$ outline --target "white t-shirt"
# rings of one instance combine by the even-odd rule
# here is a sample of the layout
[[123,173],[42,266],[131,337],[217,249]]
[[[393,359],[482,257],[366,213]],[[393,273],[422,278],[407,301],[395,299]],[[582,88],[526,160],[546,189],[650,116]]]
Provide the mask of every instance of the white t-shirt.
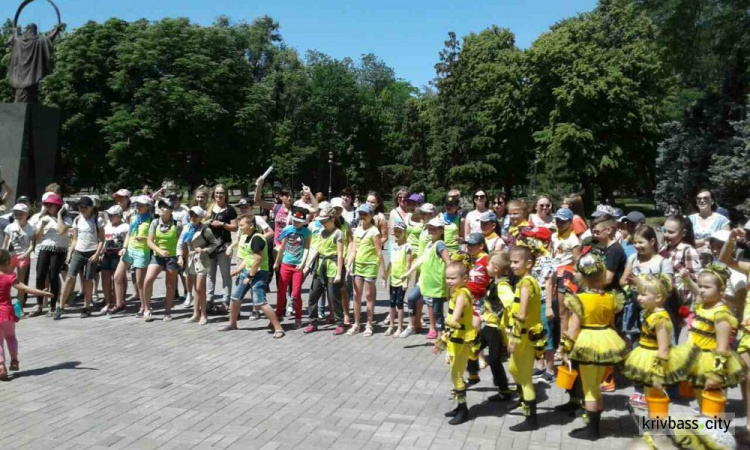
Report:
[[549,215],[549,221],[544,221],[538,214],[534,213],[529,216],[529,221],[536,227],[555,228],[555,222],[553,217]]
[[78,215],[73,222],[73,227],[77,233],[77,238],[75,248],[76,251],[81,252],[91,252],[96,251],[98,244],[98,229],[103,228],[104,225],[98,217],[93,217],[86,219],[82,216]]
[[255,217],[255,222],[261,231],[265,232],[271,229],[270,228],[270,227],[265,219],[257,215]]
[[470,228],[470,233],[481,233],[481,226],[480,217],[482,213],[476,210],[471,210],[473,211],[468,212],[465,218],[466,223],[468,223]]
[[743,289],[747,289],[747,280],[746,276],[739,272],[732,269],[730,269],[730,278],[727,287],[725,295],[735,300],[736,292]]
[[129,232],[129,224],[122,222],[119,225],[115,226],[110,223],[107,223],[104,228],[105,238],[105,252],[109,254],[114,254],[119,252],[123,248],[125,240]]
[[567,238],[561,239],[557,233],[553,233],[551,240],[552,241],[553,255],[558,265],[572,265],[574,260],[573,249],[581,245],[580,240],[572,230]]
[[15,221],[6,227],[3,233],[9,237],[9,249],[11,253],[17,256],[21,256],[28,250],[34,235],[34,228],[28,223],[22,227]]
[[[42,224],[42,239],[37,248],[40,250],[48,250],[67,251],[70,241],[68,233],[60,234],[58,232],[58,224],[57,217],[49,216],[44,216],[43,218],[39,215],[35,215],[31,220],[35,219],[32,225],[36,226],[41,220]],[[63,223],[68,227],[72,226],[72,220],[70,216],[66,215],[63,219]]]
[[189,226],[189,209],[184,205],[180,205],[179,207],[173,210],[172,215],[174,220],[181,224],[183,228]]

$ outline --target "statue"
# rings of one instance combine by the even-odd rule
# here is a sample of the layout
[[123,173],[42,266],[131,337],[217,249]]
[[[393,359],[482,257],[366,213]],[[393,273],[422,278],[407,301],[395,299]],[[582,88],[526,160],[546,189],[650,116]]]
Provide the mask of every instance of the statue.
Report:
[[38,103],[39,82],[51,72],[53,47],[52,43],[62,29],[59,10],[52,0],[48,0],[57,13],[58,23],[49,35],[39,34],[36,24],[32,23],[27,26],[23,34],[19,36],[18,19],[24,7],[35,0],[24,0],[17,11],[14,22],[13,34],[6,45],[12,46],[8,75],[9,84],[16,90],[15,103]]

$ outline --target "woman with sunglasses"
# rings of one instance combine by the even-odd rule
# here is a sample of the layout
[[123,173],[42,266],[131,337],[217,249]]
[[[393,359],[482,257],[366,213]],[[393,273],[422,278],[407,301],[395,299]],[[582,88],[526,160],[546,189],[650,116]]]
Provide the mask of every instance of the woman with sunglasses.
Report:
[[226,254],[226,250],[232,243],[231,233],[238,230],[237,212],[228,202],[228,191],[224,185],[220,184],[215,186],[211,196],[212,200],[207,209],[208,224],[219,245],[210,255],[210,268],[207,289],[207,310],[211,311],[214,307],[213,299],[217,281],[217,267],[220,271],[223,285],[223,304],[220,313],[226,313],[229,308],[232,284],[231,275],[231,257]]
[[407,224],[414,209],[414,203],[409,201],[409,191],[404,187],[400,187],[394,198],[394,203],[396,207],[390,211],[388,218],[388,227],[389,235],[393,233],[393,227],[396,222]]
[[488,200],[486,192],[482,190],[479,190],[474,193],[473,198],[474,209],[466,214],[464,221],[465,221],[464,228],[464,236],[468,236],[473,233],[477,233],[482,232],[480,218],[482,214],[488,211]]
[[717,205],[713,198],[711,191],[702,188],[696,196],[696,205],[698,212],[689,216],[689,219],[692,223],[695,236],[695,248],[700,248],[707,244],[710,237],[715,231],[725,230],[729,231],[731,229],[729,220],[716,212]]
[[508,236],[510,225],[510,221],[507,212],[507,203],[508,201],[506,195],[502,193],[497,193],[494,197],[492,203],[492,211],[496,214],[498,224],[497,233],[502,237]]
[[530,215],[529,220],[535,227],[554,228],[555,226],[554,218],[552,214],[552,203],[549,197],[545,196],[539,196],[533,208],[535,212]]
[[[72,226],[72,220],[63,206],[62,196],[47,191],[42,198],[43,209],[32,224],[35,228],[35,240],[40,243],[36,246],[38,252],[36,270],[36,289],[44,290],[48,281],[53,297],[49,300],[50,310],[47,317],[52,317],[55,311],[60,292],[60,274],[65,261],[69,245],[68,229]],[[37,297],[38,306],[29,316],[37,316],[43,314],[43,297]]]

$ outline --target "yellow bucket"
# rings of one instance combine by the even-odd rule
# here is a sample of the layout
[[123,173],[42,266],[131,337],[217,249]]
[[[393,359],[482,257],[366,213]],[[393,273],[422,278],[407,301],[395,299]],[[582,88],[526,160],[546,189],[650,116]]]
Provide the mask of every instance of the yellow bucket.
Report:
[[662,390],[650,389],[645,397],[648,407],[649,415],[651,419],[656,419],[665,418],[668,416],[669,406],[669,396]]
[[701,413],[706,416],[710,417],[717,416],[723,416],[726,401],[726,397],[723,391],[719,390],[713,391],[703,391],[701,405]]
[[571,390],[579,373],[576,370],[572,369],[572,365],[568,362],[568,367],[562,366],[558,367],[558,372],[556,380],[556,385],[562,389],[567,390]]

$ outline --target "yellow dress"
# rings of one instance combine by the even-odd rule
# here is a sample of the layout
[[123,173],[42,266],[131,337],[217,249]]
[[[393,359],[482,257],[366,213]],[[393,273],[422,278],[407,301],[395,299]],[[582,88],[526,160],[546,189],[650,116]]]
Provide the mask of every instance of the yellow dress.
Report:
[[627,347],[625,343],[612,326],[615,314],[623,308],[624,300],[623,295],[610,292],[600,293],[587,291],[579,294],[565,294],[565,306],[581,318],[581,328],[569,357],[570,360],[580,364],[606,366],[616,365],[624,360],[627,354]]
[[698,353],[698,349],[685,346],[672,346],[669,351],[668,361],[664,367],[663,377],[656,375],[654,369],[658,359],[657,325],[662,324],[667,330],[668,336],[671,337],[673,329],[671,320],[667,312],[662,310],[648,315],[641,326],[641,334],[638,347],[632,350],[626,360],[622,371],[623,375],[632,380],[636,383],[651,386],[657,381],[663,385],[671,385],[687,379],[691,363]]
[[485,299],[485,311],[483,314],[483,320],[486,325],[497,327],[501,336],[503,348],[508,346],[508,335],[511,331],[510,326],[511,309],[514,301],[514,292],[507,278],[501,278],[496,284],[497,295],[502,305],[502,313],[497,315],[487,299]]
[[[741,325],[740,332],[740,339],[738,348],[737,353],[740,354],[750,352],[750,325]],[[746,299],[743,311],[742,318],[742,324],[750,323],[750,299]],[[748,275],[748,282],[750,282],[750,275]]]
[[715,322],[726,321],[731,325],[732,329],[736,330],[738,322],[727,305],[723,303],[718,303],[707,310],[701,303],[696,307],[687,342],[682,346],[695,347],[700,352],[694,360],[688,375],[688,381],[697,389],[703,389],[707,379],[711,379],[722,388],[736,386],[744,377],[744,365],[735,352],[730,350],[722,357],[716,353],[717,345],[715,327]]
[[463,295],[466,303],[461,316],[458,321],[459,329],[453,329],[449,328],[450,334],[446,347],[448,355],[455,356],[461,352],[464,345],[471,345],[477,335],[477,331],[472,322],[473,311],[472,302],[472,296],[470,291],[466,287],[456,289],[450,299],[448,311],[448,317],[452,316],[459,294]]

